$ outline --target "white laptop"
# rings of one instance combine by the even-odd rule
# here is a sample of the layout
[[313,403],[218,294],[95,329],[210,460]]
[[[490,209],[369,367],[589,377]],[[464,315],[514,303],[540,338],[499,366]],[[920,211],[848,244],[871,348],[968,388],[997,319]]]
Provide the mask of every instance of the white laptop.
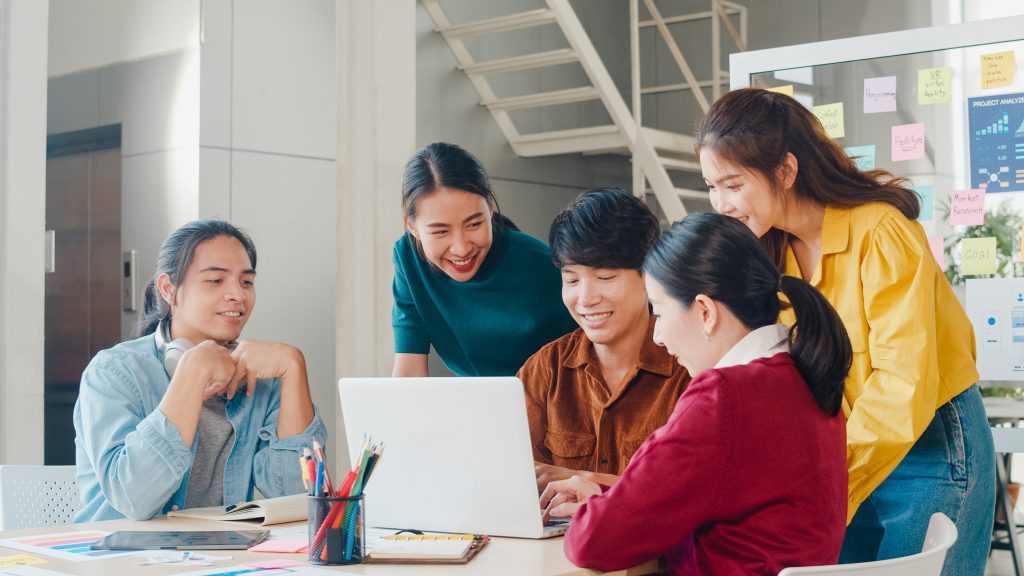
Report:
[[359,454],[364,434],[385,445],[384,453],[365,490],[367,525],[379,527],[445,532],[472,533],[525,538],[542,538],[564,534],[567,524],[543,527],[536,482],[522,383],[517,378],[343,378],[338,383],[350,457],[354,459]]

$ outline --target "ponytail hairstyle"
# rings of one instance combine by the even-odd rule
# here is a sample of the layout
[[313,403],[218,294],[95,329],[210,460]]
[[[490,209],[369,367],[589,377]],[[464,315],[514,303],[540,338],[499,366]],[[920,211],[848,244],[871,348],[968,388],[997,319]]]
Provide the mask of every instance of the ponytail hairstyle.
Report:
[[779,290],[789,299],[798,321],[789,331],[790,354],[820,408],[829,415],[835,416],[840,410],[845,379],[851,366],[852,348],[845,328],[839,316],[822,294],[802,279],[780,275],[753,233],[739,221],[723,215],[708,213],[695,213],[672,225],[653,246],[644,263],[644,271],[665,288],[667,294],[688,308],[698,294],[702,294],[724,305],[750,330],[776,323],[780,309]]
[[[884,170],[861,171],[856,164],[835,141],[828,137],[817,118],[799,102],[784,94],[756,88],[745,88],[729,92],[717,100],[698,124],[696,151],[698,155],[705,149],[712,150],[727,160],[764,176],[772,185],[777,199],[784,201],[786,192],[778,186],[778,171],[790,152],[796,158],[798,167],[793,189],[797,198],[824,206],[851,207],[878,201],[889,203],[898,209],[910,220],[916,219],[920,212],[920,199],[909,186],[909,181]],[[773,227],[760,239],[779,270],[784,269],[786,251],[790,241],[789,234]]]
[[[402,205],[404,217],[411,221],[415,221],[416,209],[419,199],[432,193],[439,188],[452,188],[478,195],[486,199],[489,205],[493,209],[492,224],[496,244],[500,240],[504,229],[520,230],[511,220],[501,214],[488,177],[482,165],[477,158],[458,145],[442,142],[435,142],[422,148],[410,159],[405,168],[402,187]],[[407,232],[415,244],[420,257],[426,260],[420,241]]]
[[170,307],[160,293],[155,281],[163,274],[167,274],[174,287],[179,287],[185,280],[196,249],[203,242],[223,236],[235,238],[241,243],[249,258],[252,269],[256,270],[257,256],[254,243],[246,233],[228,222],[219,220],[195,220],[184,225],[170,235],[161,246],[154,275],[147,284],[144,291],[143,309],[135,327],[135,338],[153,333],[161,322],[167,322],[171,317]]

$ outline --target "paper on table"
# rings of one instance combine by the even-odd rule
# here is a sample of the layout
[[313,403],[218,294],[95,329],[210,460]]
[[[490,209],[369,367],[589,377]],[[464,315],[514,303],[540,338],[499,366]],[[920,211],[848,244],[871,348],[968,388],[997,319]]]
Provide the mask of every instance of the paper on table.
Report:
[[0,568],[7,568],[17,566],[21,566],[34,564],[45,563],[46,561],[37,557],[25,554],[21,554],[17,555],[5,556],[0,557]]
[[68,576],[67,573],[41,568],[34,566],[23,566],[25,565],[6,568],[0,568],[0,576]]
[[305,565],[305,562],[297,561],[289,559],[272,559],[263,561],[251,562],[246,563],[245,566],[259,568],[264,570],[288,568]]
[[0,547],[10,548],[51,557],[55,557],[75,562],[122,556],[145,554],[145,551],[134,550],[126,551],[104,550],[92,550],[90,546],[110,533],[104,531],[92,530],[90,531],[77,531],[53,534],[36,535],[5,539],[0,539]]
[[248,549],[249,552],[278,553],[297,553],[307,551],[308,545],[308,540],[282,540],[274,539],[265,541]]

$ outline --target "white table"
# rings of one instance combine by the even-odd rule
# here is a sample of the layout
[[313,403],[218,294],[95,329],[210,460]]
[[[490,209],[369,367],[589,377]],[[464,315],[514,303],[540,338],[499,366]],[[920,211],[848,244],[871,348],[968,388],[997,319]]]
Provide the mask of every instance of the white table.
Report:
[[[324,567],[341,573],[377,576],[439,576],[444,575],[485,576],[519,576],[532,575],[577,576],[602,574],[595,571],[576,567],[566,559],[563,550],[563,539],[559,537],[541,540],[506,538],[496,538],[466,565],[389,565],[383,564]],[[306,554],[268,554],[234,550],[224,551],[211,551],[210,555],[231,555],[231,560],[219,561],[209,568],[154,565],[142,567],[138,565],[144,558],[129,556],[77,562],[36,555],[47,562],[36,566],[69,574],[89,576],[107,576],[125,574],[140,574],[158,576],[214,568],[222,568],[255,561],[282,558],[305,560]],[[236,523],[162,517],[148,521],[121,520],[27,530],[0,532],[0,538],[10,538],[37,534],[58,533],[76,530],[223,530],[254,529],[251,525],[240,526]],[[653,561],[632,569],[609,573],[618,576],[640,576],[658,572],[658,563]],[[22,551],[0,546],[0,556],[27,553]],[[286,527],[291,525],[279,525],[266,528]]]

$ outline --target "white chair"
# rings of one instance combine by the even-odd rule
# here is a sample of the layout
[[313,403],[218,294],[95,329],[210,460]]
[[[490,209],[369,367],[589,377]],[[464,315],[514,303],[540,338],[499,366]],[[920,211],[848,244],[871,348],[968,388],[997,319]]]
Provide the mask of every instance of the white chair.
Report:
[[958,534],[956,527],[950,519],[941,513],[936,513],[931,516],[921,553],[909,556],[879,561],[831,566],[786,568],[780,572],[778,576],[794,576],[836,574],[851,576],[940,576],[947,551],[956,541]]
[[0,530],[17,530],[52,525],[70,524],[80,505],[80,496],[75,482],[76,466],[42,466],[0,465]]

